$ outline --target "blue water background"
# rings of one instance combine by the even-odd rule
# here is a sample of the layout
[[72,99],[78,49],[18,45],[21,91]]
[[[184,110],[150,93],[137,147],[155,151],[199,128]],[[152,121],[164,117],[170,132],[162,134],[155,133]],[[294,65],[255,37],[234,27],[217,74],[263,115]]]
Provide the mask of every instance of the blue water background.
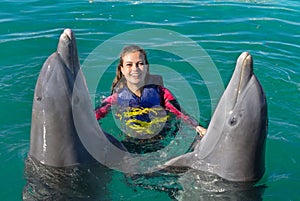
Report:
[[[266,173],[263,179],[267,187],[263,196],[264,200],[299,200],[300,173],[299,132],[300,111],[299,107],[300,99],[300,50],[300,5],[298,1],[269,0],[212,1],[169,1],[134,1],[130,2],[100,1],[77,1],[15,0],[0,2],[0,105],[1,109],[0,126],[0,200],[21,200],[22,189],[25,184],[24,174],[24,160],[29,150],[32,100],[36,81],[43,62],[56,48],[58,37],[64,28],[72,28],[76,34],[80,60],[84,61],[92,50],[105,41],[119,34],[136,29],[149,28],[158,28],[172,30],[192,39],[206,51],[216,66],[225,86],[230,78],[236,59],[241,52],[248,51],[254,56],[254,70],[266,93],[268,103],[269,119],[269,127],[266,152]],[[119,200],[170,200],[164,193],[149,190],[141,191],[134,193],[127,189],[120,189]],[[203,121],[210,119],[211,113],[205,103],[209,103],[210,97],[205,93],[198,97]],[[103,90],[109,91],[109,84]],[[112,83],[108,78],[107,83]]]

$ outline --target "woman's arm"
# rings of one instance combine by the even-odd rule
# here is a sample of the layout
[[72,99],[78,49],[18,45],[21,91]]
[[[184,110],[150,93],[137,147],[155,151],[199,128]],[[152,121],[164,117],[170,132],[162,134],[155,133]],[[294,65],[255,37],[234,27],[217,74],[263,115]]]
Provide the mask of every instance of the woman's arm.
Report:
[[204,127],[200,126],[198,122],[193,118],[188,115],[183,113],[181,109],[179,104],[175,98],[169,90],[163,87],[161,87],[161,90],[163,98],[165,109],[175,114],[177,117],[178,118],[182,119],[186,123],[190,125],[195,128],[198,133],[202,136],[205,134],[206,130]]
[[103,100],[101,106],[97,107],[95,110],[96,119],[99,120],[107,115],[107,114],[110,110],[111,106],[116,103],[117,99],[117,94],[114,94],[108,97]]

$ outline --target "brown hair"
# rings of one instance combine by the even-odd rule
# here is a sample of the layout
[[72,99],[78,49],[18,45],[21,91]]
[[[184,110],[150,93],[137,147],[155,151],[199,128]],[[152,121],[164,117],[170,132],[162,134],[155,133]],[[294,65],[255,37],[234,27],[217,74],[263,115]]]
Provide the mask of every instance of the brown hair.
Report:
[[[139,52],[144,56],[145,60],[145,64],[148,65],[150,65],[149,64],[146,53],[144,49],[136,45],[131,45],[124,47],[120,55],[119,62],[119,63],[116,70],[116,75],[112,83],[111,92],[111,94],[113,94],[117,85],[120,84],[120,87],[124,86],[125,83],[124,82],[125,79],[121,79],[123,78],[123,75],[121,71],[121,68],[123,64],[123,58],[126,54],[131,53],[138,51]],[[145,79],[147,80],[149,76],[149,68],[148,66],[147,71],[146,77]]]

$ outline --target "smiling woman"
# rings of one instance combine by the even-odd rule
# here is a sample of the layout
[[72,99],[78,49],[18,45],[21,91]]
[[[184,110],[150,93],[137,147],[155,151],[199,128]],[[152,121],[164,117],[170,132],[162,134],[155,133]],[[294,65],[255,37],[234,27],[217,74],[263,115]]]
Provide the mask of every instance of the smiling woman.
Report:
[[[112,95],[108,97],[103,101],[101,106],[96,108],[96,116],[98,120],[106,116],[112,106],[117,107],[115,116],[121,121],[121,130],[125,133],[126,137],[123,142],[129,151],[135,153],[156,151],[164,147],[157,144],[166,137],[165,128],[171,118],[170,115],[172,114],[176,115],[178,119],[182,119],[186,123],[195,128],[199,135],[203,136],[206,131],[206,129],[199,125],[197,121],[182,111],[177,101],[170,91],[159,83],[152,81],[154,76],[149,74],[149,64],[145,50],[135,45],[131,45],[124,48],[120,56],[119,64],[118,64],[115,78],[112,85]],[[147,144],[147,149],[142,148],[136,149],[136,147],[140,147],[141,144]],[[149,143],[153,143],[153,147],[149,148]]]

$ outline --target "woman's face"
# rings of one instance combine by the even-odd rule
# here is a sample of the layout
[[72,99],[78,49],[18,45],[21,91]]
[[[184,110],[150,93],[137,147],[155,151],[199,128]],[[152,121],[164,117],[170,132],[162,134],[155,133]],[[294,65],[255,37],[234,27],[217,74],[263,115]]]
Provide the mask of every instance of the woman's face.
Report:
[[147,71],[148,65],[146,65],[144,55],[138,51],[136,51],[134,52],[125,54],[122,59],[123,59],[123,63],[121,67],[121,71],[125,78],[127,82],[127,86],[128,85],[134,86],[139,88],[143,86]]

